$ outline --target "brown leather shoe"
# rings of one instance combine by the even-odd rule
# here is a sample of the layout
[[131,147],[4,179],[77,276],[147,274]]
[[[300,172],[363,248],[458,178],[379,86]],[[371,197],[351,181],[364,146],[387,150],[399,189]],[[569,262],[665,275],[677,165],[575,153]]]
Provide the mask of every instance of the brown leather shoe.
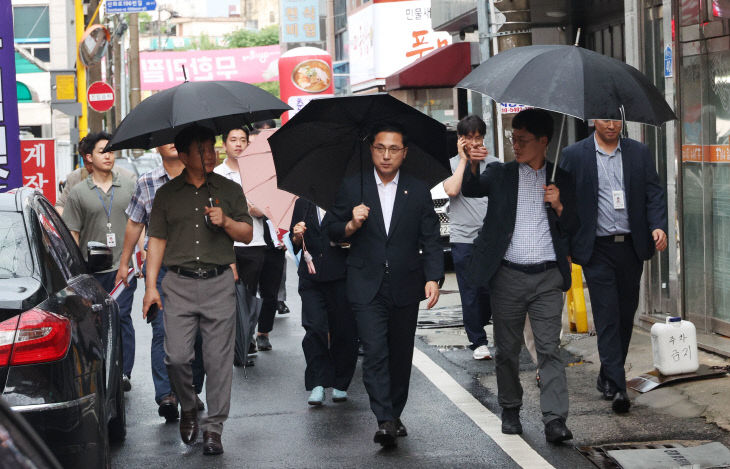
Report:
[[180,423],[180,433],[183,443],[189,445],[193,445],[197,438],[199,426],[198,425],[197,410],[194,409],[189,411],[181,410]]
[[220,433],[204,431],[203,434],[204,443],[203,444],[203,455],[218,455],[224,452],[221,440],[221,436]]

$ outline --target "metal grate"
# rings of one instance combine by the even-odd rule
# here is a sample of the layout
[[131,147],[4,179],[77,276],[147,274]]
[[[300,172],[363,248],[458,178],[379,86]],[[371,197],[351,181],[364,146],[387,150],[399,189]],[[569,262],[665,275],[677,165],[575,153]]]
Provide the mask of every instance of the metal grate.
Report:
[[668,440],[666,441],[640,442],[626,443],[609,444],[594,446],[584,446],[576,448],[583,456],[600,469],[622,469],[608,454],[608,451],[638,449],[659,449],[684,448],[696,446],[710,442],[713,440]]

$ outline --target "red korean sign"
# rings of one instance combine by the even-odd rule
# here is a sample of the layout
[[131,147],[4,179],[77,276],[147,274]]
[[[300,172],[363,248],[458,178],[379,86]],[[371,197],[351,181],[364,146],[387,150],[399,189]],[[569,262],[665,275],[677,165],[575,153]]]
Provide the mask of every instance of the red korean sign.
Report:
[[324,50],[312,47],[298,47],[290,50],[280,57],[278,63],[281,100],[287,103],[294,110],[285,112],[281,118],[283,125],[311,100],[334,95],[334,83],[332,69],[332,56]]
[[102,113],[108,111],[113,107],[115,98],[113,88],[105,82],[98,81],[91,84],[88,89],[87,96],[89,106],[95,111]]
[[23,186],[33,188],[41,191],[51,204],[55,204],[57,194],[57,190],[55,166],[55,139],[25,139],[20,141],[23,182]]

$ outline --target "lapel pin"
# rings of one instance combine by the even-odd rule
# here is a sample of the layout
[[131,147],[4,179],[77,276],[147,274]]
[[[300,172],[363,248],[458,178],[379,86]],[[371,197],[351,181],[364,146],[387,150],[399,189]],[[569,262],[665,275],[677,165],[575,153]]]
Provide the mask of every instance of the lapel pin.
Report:
[[408,193],[408,191],[406,190],[404,190],[404,194],[407,195]]

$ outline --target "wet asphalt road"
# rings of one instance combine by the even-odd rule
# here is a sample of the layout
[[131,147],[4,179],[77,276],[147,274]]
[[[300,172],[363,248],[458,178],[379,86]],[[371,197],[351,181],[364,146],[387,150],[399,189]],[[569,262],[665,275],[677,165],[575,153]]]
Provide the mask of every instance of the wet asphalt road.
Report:
[[[135,296],[134,316],[137,340],[136,360],[132,378],[133,390],[126,394],[127,440],[113,448],[112,463],[114,468],[245,468],[396,467],[400,468],[461,467],[513,468],[519,465],[415,367],[412,373],[410,395],[403,417],[410,436],[400,439],[396,450],[383,450],[371,440],[376,427],[362,382],[359,363],[345,403],[332,403],[329,389],[326,404],[319,409],[308,406],[303,377],[305,363],[301,348],[300,301],[296,291],[297,279],[293,264],[288,264],[287,301],[292,313],[277,316],[271,338],[273,351],[259,353],[254,367],[234,369],[231,412],[223,433],[224,455],[216,457],[202,456],[202,438],[191,448],[180,441],[177,424],[167,424],[158,416],[149,366],[150,327],[141,319],[142,287]],[[595,373],[582,366],[567,367],[572,412],[567,423],[575,435],[575,446],[615,442],[681,439],[726,440],[728,435],[700,419],[678,419],[637,406],[625,417],[617,417],[610,411],[610,404],[599,400],[595,391]],[[415,345],[491,412],[499,414],[493,361],[475,362],[469,350],[428,345],[425,337],[418,336]],[[539,391],[534,381],[534,367],[524,349],[521,356],[521,377],[525,393],[522,413],[523,439],[552,466],[558,468],[594,468],[572,445],[552,446],[545,442],[539,407]],[[458,305],[458,296],[443,295],[439,305]],[[566,354],[566,363],[577,359]]]

